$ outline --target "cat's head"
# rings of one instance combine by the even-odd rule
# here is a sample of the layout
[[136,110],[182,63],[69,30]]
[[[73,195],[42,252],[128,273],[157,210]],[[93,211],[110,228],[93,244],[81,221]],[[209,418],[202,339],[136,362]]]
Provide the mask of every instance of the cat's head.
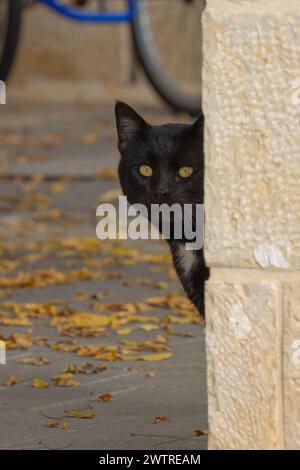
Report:
[[158,126],[150,125],[129,106],[122,102],[117,102],[115,109],[118,137],[118,146],[121,156],[119,168],[119,176],[122,189],[131,204],[142,203],[148,207],[152,204],[161,204],[166,203],[170,205],[175,204],[203,203],[203,116],[199,117],[196,122],[190,125],[184,124],[167,124]]

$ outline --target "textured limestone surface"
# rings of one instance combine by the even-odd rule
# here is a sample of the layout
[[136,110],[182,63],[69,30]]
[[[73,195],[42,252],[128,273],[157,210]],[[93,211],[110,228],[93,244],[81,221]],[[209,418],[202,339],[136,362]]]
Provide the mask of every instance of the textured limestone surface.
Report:
[[257,267],[277,269],[300,268],[300,193],[299,189],[300,167],[300,2],[275,0],[252,1],[208,0],[203,22],[204,32],[203,103],[206,122],[206,186],[206,258],[209,266]]
[[208,0],[203,22],[204,59],[203,74],[203,102],[205,118],[205,197],[206,215],[205,258],[212,272],[206,288],[209,437],[209,449],[300,449],[300,159],[300,2],[293,0],[242,0]]
[[[277,431],[281,413],[281,392],[278,377],[278,358],[277,321],[277,306],[279,295],[276,282],[267,280],[258,282],[218,281],[211,280],[207,287],[207,307],[209,311],[206,328],[208,372],[208,401],[210,434],[209,439],[209,447],[213,449],[275,449],[281,447],[280,435]],[[263,337],[260,331],[264,331]]]
[[284,381],[283,385],[284,397],[284,417],[285,449],[300,449],[300,282],[284,283],[284,309],[283,332],[283,342],[284,348],[283,365]]

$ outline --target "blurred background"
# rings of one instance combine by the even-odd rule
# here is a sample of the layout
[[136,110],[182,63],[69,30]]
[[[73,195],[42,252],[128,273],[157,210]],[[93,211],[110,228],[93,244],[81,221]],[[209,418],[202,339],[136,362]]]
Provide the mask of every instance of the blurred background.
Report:
[[[164,88],[164,95],[171,86],[179,86],[174,95],[186,92],[187,98],[178,108],[191,107],[195,115],[200,113],[201,66],[202,62],[201,15],[205,5],[204,0],[140,0],[136,2],[138,6],[138,20],[133,22],[133,28],[127,23],[89,23],[72,21],[51,11],[43,4],[29,0],[23,0],[23,4],[34,4],[33,8],[24,9],[21,26],[19,49],[10,84],[16,88],[25,90],[32,95],[45,98],[43,82],[47,81],[54,85],[58,82],[69,83],[70,89],[66,91],[66,98],[75,93],[80,83],[81,89],[76,93],[80,97],[100,97],[106,88],[112,94],[115,86],[139,87],[140,92],[144,91],[145,96],[157,97],[157,85]],[[83,5],[82,12],[95,12],[126,11],[128,2],[124,0],[59,0],[62,5],[72,6]],[[152,76],[152,87],[142,72],[143,64],[148,60],[146,67]],[[188,103],[190,96],[194,99],[194,107]],[[132,28],[134,32],[136,48],[133,44]],[[176,108],[176,97],[171,103]]]
[[[96,237],[96,208],[102,202],[117,203],[120,190],[117,174],[118,160],[114,111],[115,99],[124,99],[151,123],[190,122],[201,110],[201,18],[204,2],[200,0],[138,0],[139,15],[134,24],[92,24],[72,21],[52,11],[39,1],[23,10],[17,54],[14,59],[20,12],[20,0],[0,0],[0,78],[7,80],[7,106],[0,108],[0,340],[6,345],[6,364],[0,365],[0,410],[1,414],[0,449],[204,449],[207,444],[207,409],[205,355],[203,320],[186,298],[175,275],[167,245],[162,241],[99,241]],[[82,1],[59,1],[62,6],[80,7],[76,12],[124,12],[127,2],[99,0],[86,3]],[[133,47],[131,27],[139,44]]]

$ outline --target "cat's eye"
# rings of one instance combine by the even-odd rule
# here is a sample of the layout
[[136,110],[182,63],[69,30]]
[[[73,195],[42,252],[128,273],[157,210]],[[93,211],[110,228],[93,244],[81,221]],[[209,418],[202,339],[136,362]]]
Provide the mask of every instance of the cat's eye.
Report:
[[183,178],[187,178],[191,176],[193,174],[194,170],[193,168],[188,166],[184,166],[184,167],[179,168],[178,172],[179,176]]
[[141,165],[139,168],[139,170],[140,174],[144,176],[145,177],[151,177],[153,174],[153,168],[152,170],[151,166],[147,165]]

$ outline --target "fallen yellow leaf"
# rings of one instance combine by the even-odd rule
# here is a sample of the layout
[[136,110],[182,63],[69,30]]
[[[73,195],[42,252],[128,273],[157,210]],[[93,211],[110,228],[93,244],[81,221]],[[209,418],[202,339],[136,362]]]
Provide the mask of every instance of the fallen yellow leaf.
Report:
[[37,388],[48,388],[49,386],[49,384],[45,381],[38,378],[34,378],[32,381],[32,387]]
[[97,171],[97,176],[104,180],[110,181],[115,180],[116,180],[118,176],[117,171],[118,170],[114,167],[109,167],[103,166],[105,167],[100,167]]
[[49,419],[47,423],[47,427],[50,428],[54,428],[63,429],[65,430],[70,428],[70,424],[66,422],[60,422]]
[[76,314],[70,317],[70,321],[76,326],[81,327],[86,327],[90,328],[100,326],[105,326],[111,324],[112,320],[111,316],[97,315],[96,314],[81,312],[83,313]]
[[140,328],[142,330],[150,332],[151,331],[158,330],[159,328],[159,326],[154,324],[143,324],[145,325],[141,325]]
[[62,373],[62,374],[52,377],[52,379],[55,383],[56,386],[72,387],[76,387],[80,386],[80,382],[74,380],[73,377],[72,373]]
[[9,376],[4,380],[3,384],[8,387],[10,387],[21,382],[21,378],[20,380],[18,377],[11,375],[13,376]]
[[30,326],[31,324],[27,317],[25,316],[18,316],[20,317],[1,318],[0,316],[0,324],[8,326]]
[[140,360],[147,361],[160,361],[168,359],[173,356],[171,352],[167,352],[165,353],[161,353],[144,355],[125,356],[127,355],[122,356],[122,360],[125,361],[136,361]]
[[97,134],[93,133],[87,133],[81,137],[81,142],[85,144],[92,144],[96,142],[97,140]]
[[20,360],[20,364],[21,363],[25,365],[33,365],[37,366],[46,365],[50,363],[50,360],[44,357],[37,358],[31,357],[25,357]]
[[7,349],[17,349],[15,348],[27,349],[32,345],[32,341],[29,334],[25,333],[12,333],[9,337],[5,339]]
[[53,183],[51,187],[51,191],[54,193],[58,193],[57,194],[65,192],[65,190],[66,190],[64,181],[58,181],[54,183]]
[[115,330],[118,335],[126,335],[131,333],[136,329],[132,328],[120,328]]
[[187,332],[179,331],[174,330],[173,326],[169,325],[166,325],[164,328],[167,334],[176,336],[185,337],[193,337],[193,334],[191,332]]
[[72,374],[92,374],[98,372],[99,369],[93,366],[92,364],[88,363],[78,365],[74,364],[69,365],[65,373]]
[[69,410],[68,412],[68,416],[73,418],[82,419],[91,419],[95,417],[96,415],[95,413],[83,411],[77,410]]
[[182,317],[184,318],[173,316],[175,315],[168,315],[168,321],[172,322],[170,323],[181,324],[190,324],[194,322],[194,318],[192,317]]
[[119,196],[121,196],[122,193],[121,193],[120,189],[112,189],[114,190],[109,190],[101,194],[100,198],[100,202],[111,202],[115,200],[118,200]]
[[168,359],[173,356],[171,352],[166,352],[164,353],[159,353],[155,354],[143,355],[141,357],[142,360],[147,361],[160,361]]

